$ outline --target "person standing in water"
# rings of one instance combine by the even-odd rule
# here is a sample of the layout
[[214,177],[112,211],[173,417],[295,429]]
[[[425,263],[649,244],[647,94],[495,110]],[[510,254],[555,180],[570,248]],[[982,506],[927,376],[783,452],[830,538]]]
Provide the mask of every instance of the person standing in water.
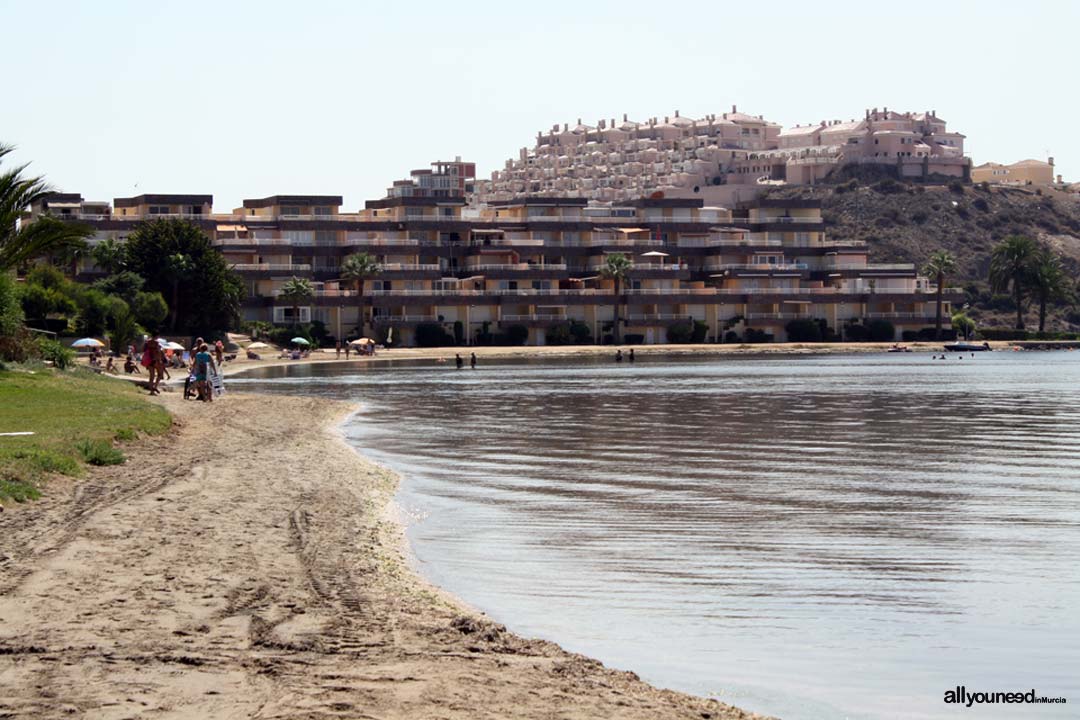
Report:
[[623,359],[623,357],[621,349],[619,351],[618,349],[615,358],[616,363],[621,363]]
[[470,366],[472,370],[476,370],[477,358],[474,351],[472,352],[470,358]]
[[456,368],[460,370],[461,369],[463,368],[464,363],[463,359],[460,354],[456,354]]
[[634,350],[632,347],[629,351],[629,356],[628,358],[629,362],[633,363],[635,361],[635,357]]

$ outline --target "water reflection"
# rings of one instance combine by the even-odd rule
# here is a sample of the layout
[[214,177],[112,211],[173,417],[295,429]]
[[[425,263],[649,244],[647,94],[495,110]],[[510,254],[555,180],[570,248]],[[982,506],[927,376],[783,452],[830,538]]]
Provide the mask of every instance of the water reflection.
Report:
[[[1080,700],[1077,603],[1080,598],[1080,360],[1073,354],[995,354],[961,362],[933,361],[924,356],[641,360],[617,366],[601,359],[555,362],[505,362],[459,372],[445,366],[399,364],[389,369],[295,366],[287,379],[243,382],[265,391],[319,393],[365,404],[346,432],[359,448],[405,475],[400,500],[421,519],[408,531],[423,573],[522,633],[542,635],[668,686],[703,693],[786,718],[948,717],[941,693],[955,684],[1006,689],[1031,687]],[[1038,707],[1040,717],[1067,717],[1061,709]],[[1013,714],[980,708],[980,717],[1019,717]]]

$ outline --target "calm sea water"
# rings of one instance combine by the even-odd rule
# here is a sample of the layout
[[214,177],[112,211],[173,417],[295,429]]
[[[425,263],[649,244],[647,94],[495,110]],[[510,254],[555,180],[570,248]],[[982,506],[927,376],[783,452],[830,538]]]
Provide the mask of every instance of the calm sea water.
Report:
[[[789,720],[851,718],[1076,717],[1080,698],[1080,353],[997,353],[935,361],[926,355],[702,358],[641,357],[634,365],[603,360],[486,362],[476,371],[431,363],[368,367],[297,366],[232,383],[236,389],[315,394],[360,401],[364,408],[345,429],[358,449],[404,475],[399,501],[412,518],[408,533],[420,572],[519,633],[547,638],[664,686],[705,695]],[[975,690],[1028,690],[1068,698],[1070,704],[963,708],[943,704],[944,691],[959,685]]]

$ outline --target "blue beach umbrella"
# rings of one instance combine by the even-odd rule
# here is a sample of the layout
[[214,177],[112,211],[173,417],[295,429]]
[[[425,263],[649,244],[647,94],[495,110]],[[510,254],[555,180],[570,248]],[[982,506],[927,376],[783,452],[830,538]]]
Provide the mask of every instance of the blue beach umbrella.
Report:
[[304,345],[310,345],[310,342],[304,338],[300,337],[293,337],[290,342],[295,344]]

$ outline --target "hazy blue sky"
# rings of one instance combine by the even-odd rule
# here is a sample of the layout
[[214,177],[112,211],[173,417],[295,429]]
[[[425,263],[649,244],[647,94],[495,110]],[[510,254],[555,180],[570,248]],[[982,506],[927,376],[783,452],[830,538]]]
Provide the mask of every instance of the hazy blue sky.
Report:
[[227,211],[245,198],[280,193],[343,194],[348,210],[383,194],[390,182],[433,160],[462,155],[486,177],[551,124],[614,117],[723,112],[733,105],[785,125],[859,117],[868,106],[920,111],[933,109],[967,137],[967,148],[976,163],[1053,156],[1066,179],[1080,179],[1080,102],[1075,80],[1080,2],[781,2],[442,2],[131,2],[37,3],[0,0],[0,16],[9,71],[16,79],[0,107],[0,141],[19,145],[16,156],[63,188],[100,201],[141,192],[213,192],[217,211]]

